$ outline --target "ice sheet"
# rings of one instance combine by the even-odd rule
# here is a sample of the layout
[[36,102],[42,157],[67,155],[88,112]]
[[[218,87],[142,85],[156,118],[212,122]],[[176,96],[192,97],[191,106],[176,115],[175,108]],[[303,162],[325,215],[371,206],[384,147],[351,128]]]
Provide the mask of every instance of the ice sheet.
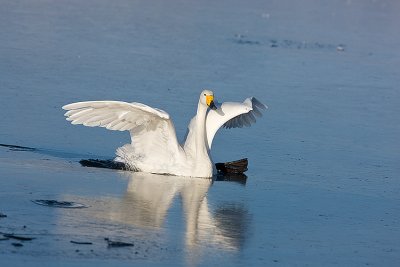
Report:
[[[40,153],[15,151],[0,147],[0,211],[8,216],[0,219],[0,231],[35,235],[36,239],[15,248],[10,240],[0,241],[0,264],[17,266],[61,264],[83,266],[120,265],[223,266],[333,266],[398,266],[400,262],[400,201],[399,197],[400,119],[400,37],[398,33],[400,6],[398,1],[187,1],[102,1],[2,1],[0,5],[0,143],[39,148]],[[167,111],[173,119],[179,136],[183,137],[189,120],[194,114],[199,92],[204,88],[213,88],[218,101],[241,101],[250,96],[255,96],[269,106],[265,116],[249,129],[221,130],[214,141],[212,155],[216,162],[249,157],[248,183],[189,181],[169,177],[165,180],[112,171],[81,168],[77,162],[82,156],[112,159],[116,148],[129,141],[129,134],[71,125],[64,120],[61,106],[74,101],[95,100],[120,100],[141,102]],[[35,205],[31,199],[57,199],[87,203],[91,208],[79,210],[63,210]],[[131,248],[107,248],[105,237],[138,244]],[[135,188],[165,188],[153,196],[164,201],[144,197],[144,192],[131,190]],[[90,247],[69,243],[81,239],[94,242]],[[157,209],[142,207],[143,203],[161,203]]]

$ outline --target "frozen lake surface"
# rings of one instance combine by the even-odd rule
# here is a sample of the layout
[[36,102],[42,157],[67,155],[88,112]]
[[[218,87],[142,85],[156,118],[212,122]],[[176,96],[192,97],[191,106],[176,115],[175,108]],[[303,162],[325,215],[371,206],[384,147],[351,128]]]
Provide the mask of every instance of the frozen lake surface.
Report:
[[[159,266],[400,266],[400,260],[400,48],[400,2],[371,0],[325,1],[101,1],[0,1],[0,143],[38,148],[31,152],[0,147],[0,216],[0,232],[35,237],[32,241],[5,240],[0,233],[0,266],[109,266],[141,265]],[[223,181],[143,174],[81,167],[78,162],[81,158],[112,158],[116,148],[129,141],[129,134],[71,125],[64,120],[62,106],[75,101],[96,100],[119,100],[141,102],[167,111],[174,121],[178,136],[183,137],[190,119],[194,114],[199,92],[204,88],[212,88],[219,101],[241,101],[250,96],[255,96],[270,107],[264,116],[250,129],[221,130],[214,141],[212,155],[216,163],[249,157],[248,180]],[[81,209],[65,209],[40,206],[30,201],[36,199],[53,199],[79,202],[89,207]],[[108,247],[104,238],[135,244],[129,247]],[[69,241],[86,241],[92,245],[73,244]]]

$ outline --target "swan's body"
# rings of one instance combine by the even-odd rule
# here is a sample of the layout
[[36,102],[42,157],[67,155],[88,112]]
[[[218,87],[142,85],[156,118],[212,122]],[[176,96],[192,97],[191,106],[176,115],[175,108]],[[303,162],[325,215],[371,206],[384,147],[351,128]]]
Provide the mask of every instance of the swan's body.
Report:
[[81,124],[92,127],[98,126],[113,130],[123,131],[128,130],[131,136],[131,144],[127,144],[117,149],[117,156],[115,160],[127,164],[131,170],[153,173],[198,177],[212,177],[214,170],[212,161],[210,157],[210,151],[213,139],[216,133],[221,126],[228,128],[248,126],[255,121],[254,115],[261,115],[259,109],[267,108],[254,98],[248,98],[242,103],[225,102],[216,109],[208,109],[215,107],[213,100],[213,93],[205,89],[200,96],[196,116],[192,118],[188,128],[188,133],[183,144],[179,144],[172,121],[167,112],[139,103],[130,103],[118,101],[95,101],[79,102],[66,105],[62,108],[68,111],[64,114],[72,124]]

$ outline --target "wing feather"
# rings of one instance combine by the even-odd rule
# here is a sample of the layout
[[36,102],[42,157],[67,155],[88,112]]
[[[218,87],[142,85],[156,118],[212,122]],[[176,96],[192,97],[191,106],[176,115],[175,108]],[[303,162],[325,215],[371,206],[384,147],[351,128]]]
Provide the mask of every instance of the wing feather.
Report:
[[147,124],[151,121],[160,119],[169,120],[169,115],[164,111],[150,107],[140,103],[130,103],[118,101],[88,101],[84,102],[79,102],[66,105],[62,108],[68,111],[64,114],[72,124],[82,124],[86,126],[93,127],[97,126],[106,128],[112,130],[124,131],[125,130],[131,130],[136,127],[143,124]]
[[[138,165],[132,166],[132,169],[140,169],[147,164],[151,164],[152,161],[146,163],[146,159],[151,160],[157,157],[159,166],[167,166],[170,161],[179,156],[181,152],[181,148],[177,140],[174,125],[170,119],[169,114],[160,109],[153,108],[143,104],[134,102],[130,103],[118,101],[88,101],[74,103],[63,106],[63,109],[68,111],[65,114],[67,120],[74,124],[82,124],[86,126],[93,127],[99,126],[110,130],[123,131],[129,131],[133,142],[117,150],[117,159],[126,160],[126,163],[133,162]],[[135,158],[129,161],[130,157]]]
[[261,111],[266,109],[267,107],[254,97],[246,99],[243,103],[233,102],[225,102],[220,105],[216,110],[210,110],[207,115],[206,123],[207,139],[209,148],[211,148],[212,142],[215,135],[219,128],[223,127],[228,129],[235,128],[249,127],[256,122],[256,117],[261,117],[262,115]]
[[237,115],[237,116],[230,120],[225,123],[224,123],[223,127],[228,128],[242,128],[243,126],[250,127],[251,125],[252,124],[256,122],[256,116],[261,117],[262,115],[261,110],[265,110],[268,108],[267,107],[254,97],[250,97],[252,98],[248,98],[242,103],[245,105],[249,107],[249,108],[248,112],[244,112]]

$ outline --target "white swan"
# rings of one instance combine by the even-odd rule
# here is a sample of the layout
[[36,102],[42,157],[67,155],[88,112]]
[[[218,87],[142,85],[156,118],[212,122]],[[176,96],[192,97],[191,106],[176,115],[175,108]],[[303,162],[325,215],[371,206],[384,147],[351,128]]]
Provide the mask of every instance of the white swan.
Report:
[[255,115],[260,117],[262,109],[267,107],[253,97],[247,99],[242,103],[224,102],[217,108],[214,102],[214,93],[209,90],[204,90],[200,95],[196,115],[192,119],[188,127],[188,132],[183,145],[179,144],[172,121],[165,111],[139,103],[130,103],[118,101],[91,101],[74,103],[63,106],[63,110],[68,110],[65,114],[67,120],[74,124],[81,124],[92,127],[98,126],[113,130],[123,131],[128,130],[131,136],[131,144],[127,144],[117,149],[115,161],[123,162],[132,170],[152,173],[199,177],[212,177],[215,168],[210,157],[210,150],[214,136],[220,127],[231,128],[249,126],[255,122]]

